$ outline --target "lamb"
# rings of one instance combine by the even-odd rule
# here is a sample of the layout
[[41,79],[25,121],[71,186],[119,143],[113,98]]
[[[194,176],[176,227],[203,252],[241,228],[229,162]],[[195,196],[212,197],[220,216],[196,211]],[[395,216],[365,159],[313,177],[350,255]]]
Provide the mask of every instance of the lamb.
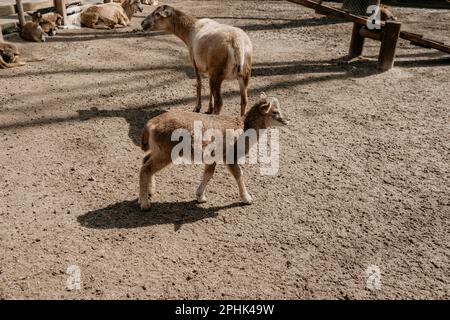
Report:
[[[140,184],[139,203],[142,210],[146,210],[150,208],[148,187],[150,182],[150,195],[154,194],[155,190],[154,174],[181,158],[190,158],[186,153],[176,156],[172,154],[177,141],[172,141],[172,133],[178,129],[184,129],[192,135],[195,130],[195,122],[201,121],[203,129],[216,129],[223,135],[228,134],[227,130],[243,129],[244,132],[223,144],[223,151],[224,162],[238,183],[240,198],[244,204],[252,204],[252,199],[244,185],[243,173],[235,158],[231,161],[225,161],[226,154],[233,149],[233,154],[237,155],[235,151],[238,147],[238,142],[249,129],[255,129],[259,137],[259,130],[278,125],[287,125],[288,121],[283,115],[278,100],[274,98],[268,98],[263,92],[259,101],[248,111],[244,117],[233,117],[221,115],[210,115],[187,112],[182,112],[178,110],[169,111],[150,120],[143,129],[141,137],[141,147],[146,153],[140,173],[139,186]],[[206,202],[205,189],[215,170],[216,162],[206,164],[202,181],[196,192],[197,202]],[[257,141],[246,141],[245,148],[246,155],[253,144]],[[203,141],[202,146],[203,150],[215,142],[211,142]],[[195,139],[191,139],[191,147],[195,148]],[[191,155],[191,161],[195,155]]]
[[[167,5],[159,7],[141,23],[143,30],[156,31],[165,31],[176,35],[187,45],[196,75],[197,81],[197,102],[194,112],[201,112],[201,92],[202,88],[201,79],[202,74],[207,74],[209,78],[210,92],[208,113],[220,114],[223,105],[221,91],[221,85],[224,80],[232,80],[236,79],[239,81],[241,100],[241,117],[245,114],[248,101],[247,90],[251,74],[253,50],[252,44],[248,36],[242,29],[222,24],[210,19],[198,19]],[[214,96],[214,106],[212,100]]]
[[40,25],[40,20],[36,21],[38,22],[29,21],[23,26],[20,34],[23,39],[28,41],[37,42],[45,42],[46,40],[45,33]]
[[80,14],[81,25],[91,28],[97,28],[98,23],[103,23],[108,28],[113,29],[118,25],[123,27],[128,26],[133,15],[138,11],[143,12],[143,7],[139,0],[126,0],[121,4],[112,2],[97,5],[93,5],[83,10]]
[[4,42],[0,42],[0,68],[10,68],[17,67],[25,65],[25,63],[23,62],[19,62],[18,59],[20,54],[17,47],[13,44]]

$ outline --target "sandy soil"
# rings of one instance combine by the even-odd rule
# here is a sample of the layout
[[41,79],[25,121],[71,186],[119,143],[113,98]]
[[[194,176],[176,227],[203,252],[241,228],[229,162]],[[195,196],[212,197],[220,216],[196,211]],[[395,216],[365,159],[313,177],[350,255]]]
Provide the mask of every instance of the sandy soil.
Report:
[[[401,298],[450,298],[449,227],[450,182],[450,134],[449,130],[450,62],[448,55],[400,42],[396,68],[380,75],[375,68],[379,43],[368,40],[365,52],[368,59],[345,63],[352,25],[324,18],[306,8],[283,1],[166,1],[186,11],[245,28],[255,45],[255,62],[250,95],[252,104],[262,90],[278,97],[292,124],[282,129],[280,171],[277,177],[261,177],[258,166],[246,165],[244,170],[254,205],[240,207],[235,183],[223,167],[219,167],[207,193],[210,202],[197,206],[194,195],[202,170],[201,166],[170,167],[157,176],[158,189],[151,212],[141,213],[137,208],[138,175],[142,154],[138,146],[140,129],[148,119],[168,109],[192,110],[195,102],[195,80],[184,44],[173,36],[161,34],[146,35],[138,31],[141,19],[153,10],[149,6],[125,29],[115,31],[65,30],[45,44],[26,43],[12,36],[28,59],[46,57],[44,62],[33,62],[19,69],[0,70],[0,235],[1,239],[0,298],[220,298],[272,298],[281,299],[330,298],[344,299]],[[396,9],[407,30],[418,31],[450,43],[449,11]],[[238,114],[240,108],[237,82],[224,84],[226,114]],[[82,290],[66,290],[67,268],[73,264],[81,270]],[[381,270],[381,289],[367,289],[367,268],[373,264]]]

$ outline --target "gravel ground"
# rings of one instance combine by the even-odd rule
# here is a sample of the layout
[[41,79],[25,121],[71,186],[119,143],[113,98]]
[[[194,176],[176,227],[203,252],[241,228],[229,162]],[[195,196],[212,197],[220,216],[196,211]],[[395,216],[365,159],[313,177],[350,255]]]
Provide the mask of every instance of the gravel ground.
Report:
[[[450,70],[449,55],[400,42],[396,67],[387,73],[377,73],[376,60],[379,43],[368,39],[364,58],[346,63],[352,25],[319,16],[309,9],[284,1],[177,1],[166,1],[187,12],[245,28],[256,49],[249,101],[254,103],[262,91],[278,97],[292,124],[281,129],[280,171],[276,177],[261,176],[257,165],[245,165],[244,172],[254,205],[241,207],[235,183],[223,167],[219,167],[208,189],[209,203],[196,205],[195,192],[203,170],[201,166],[173,166],[159,174],[152,210],[142,214],[137,206],[138,176],[143,151],[138,147],[140,130],[148,119],[169,109],[192,110],[195,103],[195,79],[184,44],[173,36],[160,33],[146,35],[138,30],[142,19],[154,9],[149,6],[134,18],[130,27],[114,31],[64,30],[44,44],[26,43],[14,36],[8,39],[18,44],[26,59],[46,58],[17,69],[0,70],[0,249],[0,298],[164,299],[168,298],[349,299],[450,298],[449,229],[450,179],[450,134],[449,130]],[[407,30],[420,32],[450,44],[449,10],[394,9]],[[224,83],[224,113],[238,115],[239,97],[237,82]],[[81,290],[66,290],[67,267],[76,265],[81,273]],[[366,271],[379,267],[381,285],[369,287]]]

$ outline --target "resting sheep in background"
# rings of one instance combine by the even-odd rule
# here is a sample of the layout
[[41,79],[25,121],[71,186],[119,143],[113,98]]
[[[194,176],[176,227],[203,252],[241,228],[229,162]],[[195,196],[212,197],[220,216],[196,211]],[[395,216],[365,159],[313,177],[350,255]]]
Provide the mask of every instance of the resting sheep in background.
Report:
[[[242,29],[222,24],[210,19],[198,19],[169,6],[165,5],[159,7],[140,24],[144,31],[165,31],[176,35],[187,45],[197,78],[197,104],[194,111],[198,113],[201,109],[201,74],[208,74],[210,83],[210,97],[208,113],[220,114],[223,105],[221,93],[221,85],[223,81],[235,79],[239,80],[241,99],[241,115],[245,114],[248,101],[247,90],[251,74],[253,49],[250,39]],[[211,100],[214,96],[214,106]]]
[[35,42],[45,42],[46,40],[45,33],[40,25],[41,19],[42,19],[39,15],[39,18],[35,18],[38,20],[33,21],[29,21],[25,23],[22,28],[20,35],[24,40]]
[[[143,4],[150,5],[154,5],[154,6],[158,5],[158,1],[156,0],[141,0],[139,1]],[[122,3],[126,0],[105,0],[102,2],[107,3],[113,2],[118,3]]]
[[4,42],[0,42],[0,68],[10,68],[17,67],[25,65],[25,63],[23,62],[19,62],[18,59],[20,55],[20,54],[17,47],[13,44]]
[[107,27],[111,29],[115,28],[118,25],[123,27],[128,26],[133,15],[138,11],[143,12],[143,7],[139,0],[126,0],[121,4],[113,2],[91,6],[83,10],[80,14],[81,25],[91,28],[97,28],[98,23],[103,23]]

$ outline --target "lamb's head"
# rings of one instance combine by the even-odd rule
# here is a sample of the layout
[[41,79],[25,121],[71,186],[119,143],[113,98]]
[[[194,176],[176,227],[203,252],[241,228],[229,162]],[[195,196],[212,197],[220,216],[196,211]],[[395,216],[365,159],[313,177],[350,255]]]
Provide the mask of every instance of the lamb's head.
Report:
[[171,26],[171,19],[174,13],[174,8],[167,5],[163,5],[155,9],[154,12],[145,18],[141,25],[144,31],[161,31],[169,29]]
[[133,14],[139,11],[139,12],[143,12],[144,8],[141,2],[141,0],[125,0],[122,5],[125,8],[127,6],[131,7]]
[[253,107],[258,109],[259,113],[265,118],[269,126],[274,127],[272,126],[288,125],[289,121],[286,118],[282,112],[280,104],[278,99],[274,97],[269,97],[263,92],[260,97],[259,102]]

